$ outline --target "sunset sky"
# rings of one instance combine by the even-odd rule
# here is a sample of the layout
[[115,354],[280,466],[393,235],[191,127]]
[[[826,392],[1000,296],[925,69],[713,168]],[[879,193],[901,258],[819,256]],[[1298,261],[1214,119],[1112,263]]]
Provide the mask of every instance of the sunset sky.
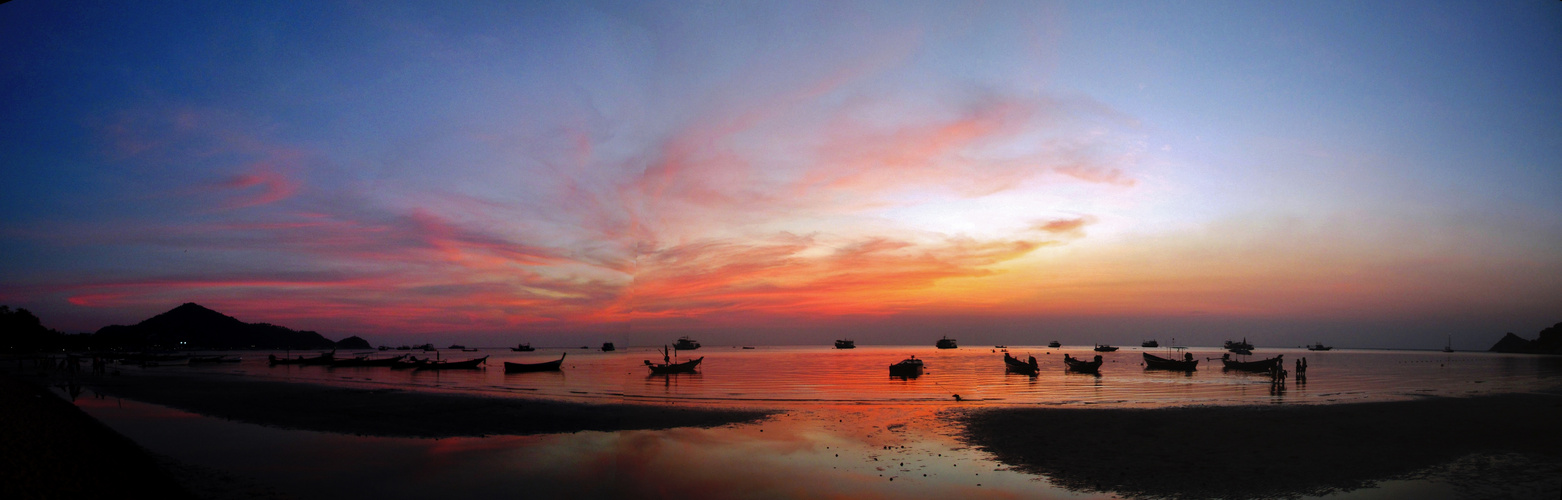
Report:
[[527,2],[189,2],[56,2],[17,0],[0,6],[0,304],[31,309],[49,326],[71,333],[136,322],[191,301],[239,318],[388,344],[423,341],[497,345],[660,344],[687,333],[707,344],[817,344],[848,336],[862,343],[929,344],[946,334],[968,345],[1167,341],[1199,345],[1244,336],[1260,345],[1438,348],[1484,349],[1508,330],[1527,337],[1562,319],[1562,3],[1556,2]]

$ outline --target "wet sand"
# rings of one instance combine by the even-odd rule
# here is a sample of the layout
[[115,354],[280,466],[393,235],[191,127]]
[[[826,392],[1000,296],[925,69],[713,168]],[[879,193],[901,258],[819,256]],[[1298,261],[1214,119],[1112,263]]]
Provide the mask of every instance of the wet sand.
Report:
[[373,436],[435,438],[469,436],[546,434],[570,432],[663,429],[679,427],[710,427],[758,420],[771,415],[771,411],[628,404],[592,404],[458,394],[445,394],[389,389],[362,389],[242,378],[143,374],[92,378],[82,383],[102,393],[225,419],[284,428]]
[[962,440],[995,455],[998,461],[1025,472],[1046,475],[1052,482],[1074,490],[1110,492],[1139,497],[1190,498],[1290,497],[1356,489],[1389,479],[1430,478],[1452,483],[1464,495],[1480,497],[1556,498],[1562,490],[1562,394],[1510,394],[1467,398],[1430,398],[1411,401],[1325,405],[1296,405],[1146,409],[1000,408],[963,411],[953,416],[964,422]]
[[156,464],[156,458],[138,445],[103,425],[76,407],[33,383],[0,372],[0,498],[119,498],[131,493],[160,498],[195,498],[167,472]]

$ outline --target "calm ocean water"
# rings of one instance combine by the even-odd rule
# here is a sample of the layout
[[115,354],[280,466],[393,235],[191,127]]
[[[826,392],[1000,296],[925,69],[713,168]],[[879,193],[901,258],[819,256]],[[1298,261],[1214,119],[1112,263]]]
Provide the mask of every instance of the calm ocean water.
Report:
[[[944,410],[972,405],[1073,405],[1151,407],[1189,405],[1318,404],[1409,399],[1421,395],[1460,396],[1553,389],[1562,383],[1562,359],[1536,356],[1465,353],[1279,349],[1258,349],[1255,357],[1308,358],[1308,382],[1275,390],[1266,377],[1220,370],[1219,349],[1192,349],[1202,368],[1194,373],[1146,371],[1138,347],[1105,354],[1100,376],[1064,373],[1061,355],[1094,356],[1088,348],[1009,347],[1016,356],[1036,355],[1042,369],[1036,378],[1004,373],[1002,354],[989,347],[946,350],[917,346],[865,346],[850,350],[815,347],[702,348],[691,353],[706,358],[698,375],[650,376],[642,361],[661,359],[652,347],[613,351],[545,349],[523,354],[505,349],[440,353],[453,361],[489,354],[489,366],[481,371],[430,371],[266,365],[265,353],[241,352],[243,363],[149,368],[116,367],[127,375],[144,372],[245,377],[315,383],[589,401],[630,401],[774,408],[787,410],[763,421],[721,427],[434,439],[366,437],[245,424],[117,398],[80,397],[78,406],[154,452],[238,477],[227,489],[269,488],[294,498],[343,498],[418,499],[480,496],[550,498],[1068,498],[1118,498],[1115,493],[1073,491],[1014,468],[957,439],[960,430]],[[1372,487],[1327,493],[1324,498],[1467,498],[1471,491],[1435,476],[1427,478],[1387,479]],[[555,359],[567,352],[562,373],[504,374],[502,361],[537,362]],[[927,374],[911,381],[888,377],[888,365],[912,355],[927,362]],[[1532,485],[1554,498],[1549,478]]]
[[[1316,404],[1407,399],[1419,395],[1455,396],[1540,390],[1562,385],[1562,360],[1540,356],[1412,351],[1257,349],[1251,360],[1283,355],[1289,370],[1297,359],[1306,358],[1309,367],[1306,384],[1291,379],[1282,390],[1274,389],[1267,376],[1221,370],[1219,348],[1189,349],[1201,364],[1192,374],[1144,369],[1141,352],[1168,355],[1168,350],[1125,347],[1114,353],[1101,353],[1105,361],[1099,376],[1064,371],[1062,354],[1088,358],[1098,354],[1085,347],[1055,349],[1035,346],[1011,346],[1007,350],[1018,357],[1036,356],[1042,369],[1037,377],[1005,373],[1000,352],[988,346],[941,350],[928,346],[864,346],[846,351],[819,346],[746,348],[710,347],[680,353],[680,358],[705,357],[698,374],[649,375],[643,360],[661,361],[658,348],[640,347],[605,353],[594,349],[543,349],[525,353],[486,348],[478,352],[441,351],[438,356],[454,361],[490,355],[486,369],[427,371],[309,366],[267,366],[264,353],[240,352],[242,364],[147,368],[161,372],[222,373],[251,377],[357,386],[394,386],[421,390],[482,392],[490,394],[580,400],[674,401],[721,405],[788,407],[836,403],[902,403],[951,401],[956,393],[968,404],[1153,406],[1259,404],[1275,403]],[[538,362],[556,359],[567,354],[562,372],[504,374],[502,362]],[[925,375],[909,380],[889,377],[887,366],[913,355],[926,361]],[[377,357],[396,353],[372,352]]]

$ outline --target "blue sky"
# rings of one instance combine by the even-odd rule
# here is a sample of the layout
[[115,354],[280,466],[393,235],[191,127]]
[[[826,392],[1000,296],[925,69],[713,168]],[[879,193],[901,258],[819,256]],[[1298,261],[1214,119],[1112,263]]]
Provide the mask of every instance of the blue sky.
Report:
[[0,168],[5,173],[0,234],[0,302],[36,311],[50,326],[74,332],[139,320],[191,300],[244,319],[396,341],[438,335],[499,345],[516,336],[657,342],[670,333],[698,333],[717,343],[814,343],[850,331],[863,341],[920,343],[952,329],[974,329],[998,342],[1170,335],[1209,342],[1244,333],[1281,345],[1315,341],[1362,346],[1437,347],[1452,334],[1476,348],[1508,331],[1529,334],[1562,319],[1562,204],[1562,119],[1562,7],[1547,2],[1103,3],[720,2],[320,3],[285,5],[15,2],[0,5],[0,38],[10,50],[0,62]]

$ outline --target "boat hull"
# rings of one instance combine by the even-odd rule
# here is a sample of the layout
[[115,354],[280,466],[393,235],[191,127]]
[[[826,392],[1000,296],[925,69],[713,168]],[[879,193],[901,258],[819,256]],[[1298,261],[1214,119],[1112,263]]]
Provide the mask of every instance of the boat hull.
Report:
[[1253,372],[1268,372],[1282,365],[1283,359],[1278,357],[1257,361],[1242,362],[1226,359],[1222,359],[1224,369]]
[[557,360],[539,363],[520,363],[504,362],[503,365],[505,373],[521,373],[551,371],[561,371],[561,365],[568,353],[565,353]]
[[1147,369],[1173,370],[1176,371],[1195,371],[1197,368],[1198,360],[1180,360],[1164,358],[1146,353],[1142,353]]
[[646,363],[652,374],[659,374],[695,373],[698,366],[703,361],[703,357],[681,363],[659,364],[651,364],[648,360]]
[[1031,358],[1031,362],[1020,361],[1019,359],[1005,353],[1004,357],[1006,372],[1011,373],[1015,373],[1034,376],[1039,374],[1039,366],[1034,363],[1034,358]]

